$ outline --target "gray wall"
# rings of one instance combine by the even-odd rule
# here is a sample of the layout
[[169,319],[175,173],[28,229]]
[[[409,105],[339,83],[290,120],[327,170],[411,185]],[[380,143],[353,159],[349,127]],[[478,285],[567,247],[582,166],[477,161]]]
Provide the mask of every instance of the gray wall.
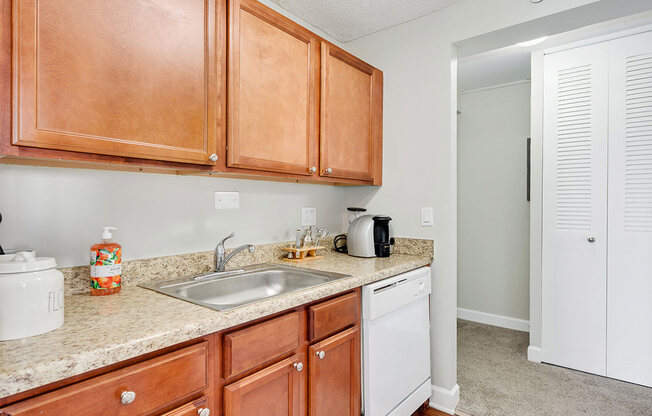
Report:
[[461,113],[458,122],[458,308],[529,320],[529,204],[526,200],[526,142],[530,129],[530,83],[513,85],[462,94],[460,98]]

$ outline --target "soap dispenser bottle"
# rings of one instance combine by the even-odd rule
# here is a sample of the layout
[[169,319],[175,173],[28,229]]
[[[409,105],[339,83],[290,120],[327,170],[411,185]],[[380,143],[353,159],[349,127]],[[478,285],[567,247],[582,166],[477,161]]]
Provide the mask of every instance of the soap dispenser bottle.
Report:
[[103,227],[103,231],[101,236],[102,242],[91,247],[90,258],[91,295],[94,296],[108,295],[118,293],[121,289],[121,245],[112,241],[112,231],[117,230],[116,227]]

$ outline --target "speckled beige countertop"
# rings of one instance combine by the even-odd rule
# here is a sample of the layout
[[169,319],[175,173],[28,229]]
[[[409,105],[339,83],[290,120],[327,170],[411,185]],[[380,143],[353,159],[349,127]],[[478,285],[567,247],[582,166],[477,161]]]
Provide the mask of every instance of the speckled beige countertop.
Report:
[[53,332],[20,340],[0,342],[0,397],[4,397],[54,382],[244,323],[429,264],[432,260],[432,255],[395,254],[388,258],[361,259],[329,251],[322,260],[300,266],[309,268],[346,274],[352,277],[262,301],[224,312],[219,312],[135,286],[125,286],[120,294],[104,297],[92,297],[87,294],[70,295],[65,298],[65,325]]

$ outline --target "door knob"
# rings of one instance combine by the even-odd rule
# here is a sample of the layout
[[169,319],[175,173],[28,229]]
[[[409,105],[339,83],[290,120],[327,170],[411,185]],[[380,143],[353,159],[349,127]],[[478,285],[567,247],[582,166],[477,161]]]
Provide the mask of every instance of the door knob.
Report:
[[210,416],[210,410],[207,408],[201,408],[197,409],[198,416]]
[[318,351],[317,350],[316,355],[319,359],[324,359],[325,355],[325,352],[323,351]]
[[332,171],[332,168],[328,168],[324,171],[328,174],[332,173],[333,169]]
[[294,363],[294,368],[299,372],[301,372],[303,368],[303,364],[301,363]]
[[312,167],[308,170],[312,173],[313,173],[317,172],[317,168],[314,166]]
[[593,237],[589,237],[588,240],[588,242],[593,243],[597,240]]
[[218,155],[216,154],[211,154],[209,157],[210,160],[214,162],[216,162],[218,159]]
[[136,396],[136,393],[132,391],[123,391],[121,394],[120,399],[121,397],[121,402],[123,405],[127,405],[131,403],[135,400]]

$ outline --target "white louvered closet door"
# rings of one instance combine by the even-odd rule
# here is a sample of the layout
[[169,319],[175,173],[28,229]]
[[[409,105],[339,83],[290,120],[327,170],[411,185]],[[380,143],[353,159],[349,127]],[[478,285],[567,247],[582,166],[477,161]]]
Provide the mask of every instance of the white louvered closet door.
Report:
[[610,41],[609,196],[609,248],[607,321],[607,376],[645,385],[652,386],[652,32]]
[[606,374],[606,331],[607,177],[608,89],[608,48],[606,44],[598,44],[546,55],[544,59],[544,123],[543,244],[542,319],[542,359],[546,362],[602,375]]

